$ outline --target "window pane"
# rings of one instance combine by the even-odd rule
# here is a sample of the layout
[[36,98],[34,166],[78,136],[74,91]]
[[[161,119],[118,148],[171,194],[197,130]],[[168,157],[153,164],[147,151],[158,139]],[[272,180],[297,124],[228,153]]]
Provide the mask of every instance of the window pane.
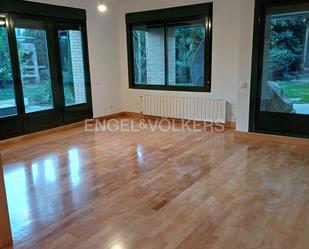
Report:
[[10,56],[8,40],[7,33],[7,29],[4,27],[0,27],[0,117],[15,115],[17,114],[16,104],[13,79],[12,73]]
[[183,22],[169,25],[167,33],[168,61],[168,84],[175,86],[196,86],[203,87],[205,80],[204,74],[205,68],[205,21],[203,18],[202,20]]
[[24,99],[25,109],[26,113],[41,111],[51,109],[53,109],[53,97],[51,85],[50,69],[46,37],[46,31],[41,29],[15,28],[17,43],[19,60]]
[[165,66],[164,29],[165,28],[161,27],[139,26],[133,28],[133,38],[134,60],[134,70],[135,84],[165,85]]
[[266,19],[264,48],[264,56],[261,98],[261,111],[285,113],[309,114],[309,12],[291,12],[289,13],[283,13],[267,14]]
[[86,95],[85,74],[84,65],[83,48],[81,31],[77,30],[59,30],[58,33],[61,60],[62,70],[62,74],[64,86],[64,90],[65,104],[67,106],[86,103]]

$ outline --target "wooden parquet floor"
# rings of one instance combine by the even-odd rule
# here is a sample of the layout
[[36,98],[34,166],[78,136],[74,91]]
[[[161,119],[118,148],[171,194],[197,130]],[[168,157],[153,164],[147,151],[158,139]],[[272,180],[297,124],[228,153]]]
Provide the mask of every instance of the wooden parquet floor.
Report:
[[207,132],[165,132],[145,130],[137,132],[86,132],[81,128],[75,128],[68,131],[33,140],[2,150],[6,184],[14,241],[16,249],[212,249],[309,249],[309,147],[271,143],[234,138],[234,133],[231,129],[223,133]]

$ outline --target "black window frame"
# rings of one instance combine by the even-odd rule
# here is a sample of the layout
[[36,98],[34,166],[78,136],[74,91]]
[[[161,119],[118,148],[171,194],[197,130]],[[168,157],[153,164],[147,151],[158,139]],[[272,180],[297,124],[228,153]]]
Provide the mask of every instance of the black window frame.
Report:
[[255,0],[255,9],[252,52],[251,71],[250,105],[249,110],[249,122],[248,127],[249,132],[262,133],[295,137],[308,138],[308,131],[309,115],[301,115],[293,113],[281,113],[264,111],[260,111],[261,95],[261,88],[263,68],[264,45],[265,31],[265,23],[266,9],[271,8],[280,8],[290,6],[287,8],[291,11],[298,11],[300,6],[309,6],[308,0]]
[[[91,83],[89,57],[86,19],[86,10],[81,9],[54,5],[27,1],[15,0],[0,0],[0,16],[5,18],[7,22],[6,26],[7,30],[12,69],[12,78],[14,86],[17,111],[16,115],[0,117],[0,140],[6,139],[35,132],[57,127],[82,121],[88,118],[93,118],[93,113],[91,91]],[[53,96],[54,102],[54,108],[50,110],[46,110],[30,113],[25,113],[19,61],[15,33],[15,23],[16,18],[22,18],[32,20],[40,20],[45,22],[49,56],[49,60],[53,93],[57,94]],[[86,103],[69,106],[64,105],[63,81],[61,63],[59,57],[60,53],[59,49],[58,30],[61,28],[68,28],[77,29],[82,32],[82,39],[86,89]]]
[[[212,44],[213,2],[206,3],[155,10],[131,13],[126,14],[127,51],[128,59],[128,66],[129,88],[134,89],[162,90],[167,91],[176,91],[199,92],[211,92],[212,62]],[[133,26],[152,25],[161,25],[165,27],[165,42],[166,40],[166,30],[170,23],[185,21],[197,20],[199,19],[205,19],[205,48],[204,79],[204,86],[201,87],[197,86],[178,86],[168,85],[167,77],[165,77],[165,82],[162,82],[162,85],[146,84],[135,84],[134,69]],[[167,72],[166,58],[165,61],[165,76]],[[166,55],[167,46],[166,41],[164,49]]]

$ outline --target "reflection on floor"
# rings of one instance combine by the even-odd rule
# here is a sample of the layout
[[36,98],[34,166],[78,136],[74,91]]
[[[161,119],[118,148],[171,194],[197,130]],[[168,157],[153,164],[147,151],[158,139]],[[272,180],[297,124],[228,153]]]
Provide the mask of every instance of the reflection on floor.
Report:
[[232,131],[222,133],[200,132],[164,132],[145,130],[138,132],[84,132],[82,128],[77,128],[56,135],[18,145],[2,152],[10,213],[16,249],[67,249],[71,248],[84,249],[130,249],[151,248],[155,249],[172,248],[230,249],[267,248],[308,249],[309,240],[309,147],[268,143],[246,140],[235,140]]

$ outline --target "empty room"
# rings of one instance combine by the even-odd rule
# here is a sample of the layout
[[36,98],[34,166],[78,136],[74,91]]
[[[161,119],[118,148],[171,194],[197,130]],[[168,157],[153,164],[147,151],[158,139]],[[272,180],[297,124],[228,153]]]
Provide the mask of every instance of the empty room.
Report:
[[0,0],[0,249],[309,249],[309,0],[22,0]]

